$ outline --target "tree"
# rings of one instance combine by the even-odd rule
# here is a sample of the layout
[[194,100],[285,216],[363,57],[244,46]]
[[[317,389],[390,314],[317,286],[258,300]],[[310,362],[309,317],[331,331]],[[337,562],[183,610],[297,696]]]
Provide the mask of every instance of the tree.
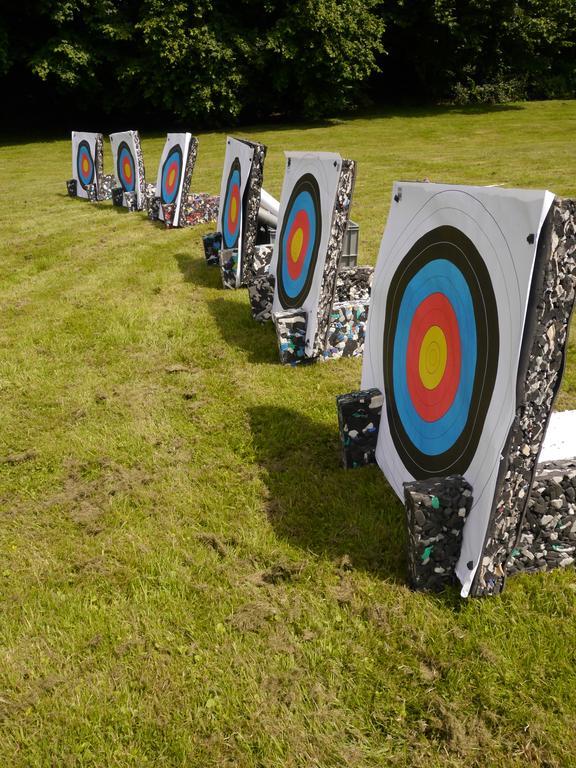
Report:
[[89,105],[110,113],[123,113],[137,107],[203,123],[230,121],[244,115],[261,116],[276,112],[317,117],[355,104],[358,87],[376,67],[375,56],[381,49],[383,23],[373,11],[377,0],[306,0],[286,3],[279,0],[183,0],[167,3],[162,0],[66,0],[40,0],[21,9],[16,6],[4,17],[0,37],[0,64],[5,72],[17,72],[22,80],[35,78],[62,99],[73,100],[77,109]]

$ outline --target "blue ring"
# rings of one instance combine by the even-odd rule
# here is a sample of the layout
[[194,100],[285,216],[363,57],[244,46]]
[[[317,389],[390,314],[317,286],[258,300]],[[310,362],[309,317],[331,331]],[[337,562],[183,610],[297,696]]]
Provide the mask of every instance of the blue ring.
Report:
[[[179,190],[182,167],[182,161],[181,152],[179,147],[175,147],[170,151],[163,166],[161,187],[162,199],[163,204],[171,204],[176,198]],[[172,162],[174,156],[177,160],[178,172],[178,177],[171,194],[167,194],[166,187],[167,180],[166,177]]]
[[[94,162],[91,153],[85,144],[79,147],[77,159],[77,166],[79,179],[82,185],[85,186],[92,183],[94,175]],[[85,154],[87,156],[90,164],[90,169],[88,175],[84,176],[82,169],[82,158]]]
[[[124,190],[124,191],[131,192],[135,190],[136,176],[136,170],[133,156],[127,148],[123,147],[120,152],[118,158],[118,167],[122,172],[120,178],[121,184]],[[123,171],[123,166],[124,168],[123,160],[125,156],[127,156],[132,169],[132,182],[129,186],[126,182]]]
[[[282,259],[281,264],[284,289],[288,297],[295,298],[302,290],[307,278],[313,254],[316,232],[316,211],[311,193],[302,190],[295,199],[289,214],[284,231],[284,236],[281,243],[282,253]],[[288,241],[296,215],[301,211],[304,210],[307,214],[310,227],[308,246],[305,257],[299,277],[294,280],[290,275],[288,269]]]
[[238,211],[237,225],[234,233],[228,228],[229,210],[231,203],[232,191],[235,185],[237,185],[240,193],[240,188],[241,182],[239,170],[234,169],[228,181],[227,190],[224,208],[223,231],[226,248],[235,248],[238,241],[240,230],[240,211]]
[[[471,403],[477,360],[477,336],[473,300],[467,283],[461,271],[450,260],[436,259],[425,265],[408,283],[401,301],[393,350],[393,383],[397,409],[402,426],[415,447],[424,454],[434,456],[444,453],[453,445],[460,436],[467,422]],[[438,421],[428,422],[420,417],[411,401],[406,375],[407,346],[412,319],[419,305],[432,293],[443,293],[451,304],[456,316],[461,340],[461,367],[458,387],[453,403],[445,414]]]

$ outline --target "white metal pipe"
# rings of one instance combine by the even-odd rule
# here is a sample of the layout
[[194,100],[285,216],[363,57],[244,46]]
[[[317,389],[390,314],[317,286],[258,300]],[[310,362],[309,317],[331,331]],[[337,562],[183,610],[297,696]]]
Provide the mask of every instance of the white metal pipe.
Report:
[[272,213],[264,208],[260,206],[258,214],[258,220],[269,226],[276,228],[278,219],[277,216]]
[[274,197],[263,188],[261,190],[261,195],[260,206],[266,210],[273,214],[277,217],[279,212],[280,204]]

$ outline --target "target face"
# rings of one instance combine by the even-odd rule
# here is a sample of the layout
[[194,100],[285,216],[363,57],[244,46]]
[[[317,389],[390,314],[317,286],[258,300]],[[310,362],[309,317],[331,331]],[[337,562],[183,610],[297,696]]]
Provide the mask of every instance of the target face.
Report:
[[405,182],[394,184],[392,206],[382,241],[374,277],[363,364],[362,389],[376,387],[384,393],[384,402],[375,458],[400,499],[407,481],[462,474],[473,488],[473,504],[464,529],[460,556],[455,571],[462,584],[462,596],[467,596],[481,560],[511,430],[516,417],[519,366],[540,226],[555,196],[543,190],[519,190]]
[[181,146],[175,145],[170,150],[162,166],[160,191],[161,201],[164,205],[172,203],[176,200],[180,186],[180,181],[183,170],[183,156]]
[[85,189],[94,182],[95,172],[94,158],[88,141],[82,139],[78,145],[76,158],[77,172],[78,179],[82,187]]
[[497,305],[488,269],[472,240],[454,226],[440,226],[428,232],[413,245],[399,265],[391,281],[386,309],[383,343],[384,385],[387,396],[387,412],[391,436],[402,463],[416,479],[466,472],[478,446],[495,385],[499,355],[499,330]]
[[241,225],[242,213],[241,209],[242,199],[241,191],[242,187],[242,177],[240,161],[238,157],[235,157],[231,165],[225,189],[223,214],[222,221],[222,235],[225,249],[237,248],[241,230]]
[[134,157],[132,151],[126,142],[122,141],[118,147],[117,158],[117,175],[122,187],[124,191],[129,192],[135,191],[136,187],[136,166]]
[[284,309],[301,307],[310,290],[318,257],[322,228],[322,220],[319,185],[313,174],[304,174],[295,183],[285,211],[279,241],[279,249],[277,271],[278,296],[281,304]]

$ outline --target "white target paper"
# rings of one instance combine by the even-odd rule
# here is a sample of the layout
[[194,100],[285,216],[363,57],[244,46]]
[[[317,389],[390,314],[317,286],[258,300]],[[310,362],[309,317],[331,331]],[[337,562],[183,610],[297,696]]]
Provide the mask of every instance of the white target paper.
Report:
[[218,230],[222,235],[222,249],[238,249],[238,256],[236,270],[236,286],[240,285],[242,258],[242,249],[244,218],[244,195],[250,174],[254,153],[253,148],[245,142],[229,136],[226,140],[226,151],[221,184],[218,218]]
[[77,182],[77,196],[88,199],[87,186],[94,183],[98,193],[100,181],[98,177],[97,147],[99,139],[102,139],[102,134],[98,133],[72,131],[72,176]]
[[362,388],[378,387],[385,396],[376,454],[377,461],[396,493],[403,499],[403,483],[416,479],[462,473],[473,488],[473,506],[464,530],[462,549],[456,572],[462,584],[462,596],[468,595],[481,555],[495,492],[501,455],[515,415],[519,356],[539,233],[554,196],[549,192],[417,183],[394,183],[390,212],[375,271],[363,365]]
[[164,221],[163,204],[175,204],[173,220],[175,225],[179,220],[182,192],[192,133],[170,133],[167,137],[160,160],[157,179],[156,194],[161,200],[159,211],[159,219]]
[[125,192],[135,192],[137,196],[137,203],[138,209],[142,209],[145,185],[144,168],[139,139],[137,131],[126,131],[109,134],[113,161],[113,173],[119,184]]
[[281,196],[276,237],[270,271],[276,278],[272,312],[294,309],[300,309],[307,313],[306,355],[312,355],[317,329],[317,318],[321,287],[342,163],[340,154],[323,152],[316,153],[286,152],[286,168]]

